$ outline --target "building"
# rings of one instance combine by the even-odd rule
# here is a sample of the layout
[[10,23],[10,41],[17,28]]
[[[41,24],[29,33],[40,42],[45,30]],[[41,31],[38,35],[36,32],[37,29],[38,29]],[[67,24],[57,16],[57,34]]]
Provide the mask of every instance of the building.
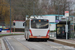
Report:
[[25,29],[24,23],[25,21],[18,20],[14,20],[13,22],[12,31],[15,32],[24,32],[24,27]]

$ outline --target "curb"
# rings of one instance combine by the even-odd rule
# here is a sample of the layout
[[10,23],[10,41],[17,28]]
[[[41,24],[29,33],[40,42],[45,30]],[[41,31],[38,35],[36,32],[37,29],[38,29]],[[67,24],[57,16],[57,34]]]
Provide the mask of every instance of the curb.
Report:
[[50,41],[58,43],[65,45],[74,47],[75,49],[75,43],[73,43],[66,41],[61,40],[57,39],[49,39]]

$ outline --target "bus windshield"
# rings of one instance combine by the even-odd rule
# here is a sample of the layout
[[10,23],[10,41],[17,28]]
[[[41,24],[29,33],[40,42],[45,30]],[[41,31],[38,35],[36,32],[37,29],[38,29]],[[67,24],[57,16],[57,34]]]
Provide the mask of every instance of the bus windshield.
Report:
[[41,29],[46,28],[44,29],[48,28],[49,24],[47,19],[34,19],[32,20],[31,21],[31,28]]

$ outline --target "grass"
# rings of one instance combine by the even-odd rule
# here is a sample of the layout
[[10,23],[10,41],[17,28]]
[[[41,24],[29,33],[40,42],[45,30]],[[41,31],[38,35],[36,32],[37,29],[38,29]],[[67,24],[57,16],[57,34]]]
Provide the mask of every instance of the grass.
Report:
[[15,34],[0,34],[0,37],[4,36],[15,35],[25,35],[23,34],[17,34],[13,33]]

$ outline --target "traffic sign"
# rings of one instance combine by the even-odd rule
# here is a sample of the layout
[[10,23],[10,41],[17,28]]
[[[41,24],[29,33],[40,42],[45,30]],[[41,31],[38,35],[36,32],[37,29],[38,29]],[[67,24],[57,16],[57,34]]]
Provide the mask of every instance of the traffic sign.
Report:
[[69,11],[65,11],[65,17],[69,17]]

